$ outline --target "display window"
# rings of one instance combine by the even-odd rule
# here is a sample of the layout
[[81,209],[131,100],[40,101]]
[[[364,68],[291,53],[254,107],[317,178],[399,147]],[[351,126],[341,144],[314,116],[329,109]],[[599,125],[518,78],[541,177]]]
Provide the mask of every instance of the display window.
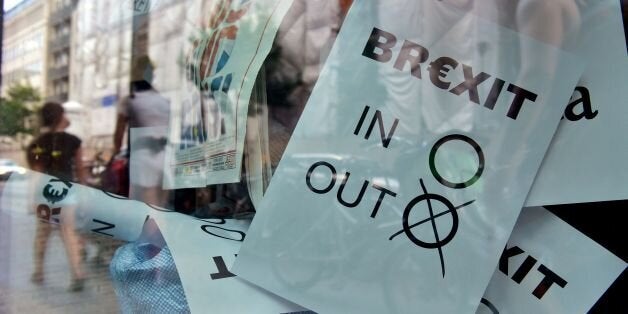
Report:
[[0,313],[491,313],[622,313],[626,311],[626,235],[628,132],[625,86],[628,81],[628,2],[621,0],[484,1],[475,0],[2,0],[0,111]]

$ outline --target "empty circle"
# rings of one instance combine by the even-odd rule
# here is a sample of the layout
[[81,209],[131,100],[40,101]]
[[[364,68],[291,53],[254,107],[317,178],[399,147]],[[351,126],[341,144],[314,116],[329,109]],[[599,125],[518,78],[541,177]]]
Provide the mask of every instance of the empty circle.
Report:
[[[472,185],[479,179],[483,172],[485,163],[483,151],[477,142],[467,136],[459,134],[451,134],[439,139],[432,148],[429,155],[429,164],[430,170],[437,181],[445,186],[456,189],[461,189]],[[443,178],[436,168],[435,159],[436,154],[441,145],[454,140],[458,140],[469,144],[477,154],[479,163],[476,172],[469,180],[461,182],[453,182]]]

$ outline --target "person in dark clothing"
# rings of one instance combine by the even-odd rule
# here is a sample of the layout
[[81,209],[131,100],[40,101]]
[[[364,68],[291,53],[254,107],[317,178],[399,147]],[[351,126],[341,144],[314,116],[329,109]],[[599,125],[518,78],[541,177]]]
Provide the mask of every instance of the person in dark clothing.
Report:
[[[86,180],[86,174],[81,164],[82,157],[81,142],[79,138],[63,131],[69,126],[69,122],[65,115],[64,109],[61,104],[49,102],[42,107],[40,112],[43,125],[47,130],[33,141],[27,148],[27,159],[29,167],[33,170],[53,176],[63,180],[77,181],[84,184]],[[85,276],[82,267],[81,253],[83,249],[83,241],[76,232],[72,220],[59,227],[69,260],[72,273],[72,281],[68,290],[73,292],[82,290]],[[34,255],[35,269],[30,280],[37,284],[43,283],[44,277],[44,258],[47,244],[54,226],[38,219],[34,247]]]
[[63,106],[55,103],[46,103],[41,110],[43,125],[51,130],[42,134],[31,143],[28,148],[28,160],[29,166],[33,169],[64,180],[74,181],[74,164],[81,159],[81,140],[77,137],[63,131],[69,124],[68,120],[65,118]]

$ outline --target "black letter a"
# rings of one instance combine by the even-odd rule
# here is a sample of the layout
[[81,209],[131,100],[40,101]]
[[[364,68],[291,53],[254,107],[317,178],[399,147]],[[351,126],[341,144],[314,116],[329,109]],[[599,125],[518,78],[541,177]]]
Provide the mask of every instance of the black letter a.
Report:
[[[568,104],[566,108],[564,113],[564,117],[571,121],[577,121],[585,117],[588,120],[595,118],[599,112],[597,110],[593,111],[590,98],[590,94],[587,88],[581,86],[577,86],[575,90],[580,93],[581,97]],[[575,107],[580,103],[582,103],[582,112],[577,115],[574,111]]]

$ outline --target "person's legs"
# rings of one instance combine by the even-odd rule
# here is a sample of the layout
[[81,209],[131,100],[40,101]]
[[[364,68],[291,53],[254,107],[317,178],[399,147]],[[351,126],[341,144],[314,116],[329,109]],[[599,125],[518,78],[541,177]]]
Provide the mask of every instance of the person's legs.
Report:
[[129,198],[147,203],[153,205],[163,207],[167,206],[169,191],[162,189],[164,177],[164,161],[165,153],[163,149],[158,152],[148,149],[142,149],[131,150],[129,168],[130,166],[130,185]]
[[31,281],[38,284],[43,282],[44,277],[44,259],[48,240],[50,236],[52,230],[52,226],[50,224],[37,220],[37,225],[34,244],[34,270],[31,279]]
[[143,201],[149,204],[164,207],[167,205],[168,195],[168,191],[162,190],[159,186],[153,187],[143,188],[142,202]]
[[76,232],[74,222],[67,220],[61,227],[61,232],[72,274],[72,283],[69,289],[71,291],[79,291],[83,289],[83,283],[85,276],[82,263],[83,258],[81,253],[84,243],[81,238],[80,234]]

